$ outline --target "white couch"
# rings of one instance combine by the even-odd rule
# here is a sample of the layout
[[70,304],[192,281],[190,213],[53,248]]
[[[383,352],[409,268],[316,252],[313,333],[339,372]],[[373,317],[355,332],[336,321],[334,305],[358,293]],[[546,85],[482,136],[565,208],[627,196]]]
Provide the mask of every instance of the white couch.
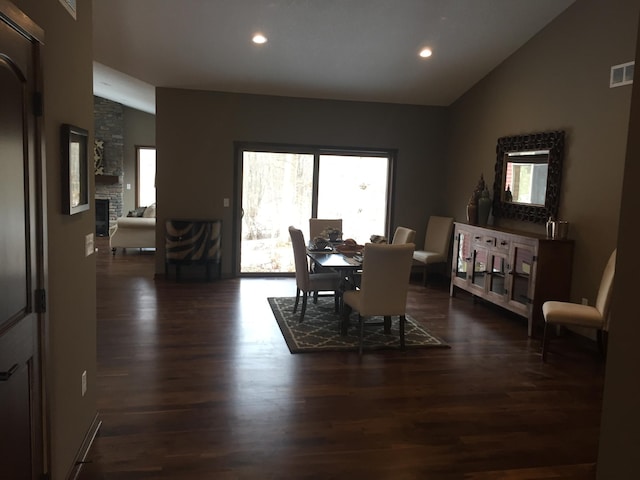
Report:
[[156,236],[155,229],[156,225],[155,210],[155,205],[146,208],[142,217],[132,216],[118,218],[116,224],[110,230],[110,247],[114,256],[118,248],[156,248]]

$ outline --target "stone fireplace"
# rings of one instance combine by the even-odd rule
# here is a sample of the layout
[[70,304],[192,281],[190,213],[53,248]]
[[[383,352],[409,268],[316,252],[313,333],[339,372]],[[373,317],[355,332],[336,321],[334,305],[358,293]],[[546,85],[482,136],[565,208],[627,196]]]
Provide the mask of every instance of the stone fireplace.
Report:
[[95,140],[103,142],[102,174],[95,174],[95,199],[108,200],[108,211],[110,224],[115,223],[116,219],[123,215],[123,194],[124,146],[124,127],[123,123],[124,109],[121,104],[99,97],[94,97],[94,116]]

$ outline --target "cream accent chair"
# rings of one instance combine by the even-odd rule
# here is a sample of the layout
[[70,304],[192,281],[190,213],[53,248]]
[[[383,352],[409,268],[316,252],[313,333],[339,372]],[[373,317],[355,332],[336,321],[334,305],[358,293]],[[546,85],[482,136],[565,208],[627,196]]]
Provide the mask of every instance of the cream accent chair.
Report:
[[378,244],[366,243],[363,254],[364,258],[361,285],[360,290],[350,290],[343,293],[343,309],[341,323],[341,333],[346,334],[350,314],[353,309],[358,312],[359,327],[360,333],[359,354],[362,355],[365,319],[372,316],[384,316],[384,331],[389,334],[391,322],[391,316],[399,316],[400,346],[403,350],[405,346],[405,323],[406,301],[412,262],[412,254],[416,246],[411,243],[394,245],[390,244]]
[[307,304],[307,299],[310,292],[327,291],[334,291],[335,307],[337,313],[339,309],[339,292],[340,276],[336,273],[309,273],[309,265],[306,253],[306,246],[303,234],[300,230],[290,225],[289,231],[293,248],[295,265],[296,287],[296,296],[293,313],[297,312],[301,291],[303,298],[299,322],[303,322]]
[[343,222],[342,219],[327,219],[309,218],[309,225],[310,239],[312,242],[314,238],[321,235],[323,231],[329,228],[335,228],[342,232],[342,226]]
[[453,225],[453,217],[432,216],[429,218],[425,237],[424,248],[421,250],[416,250],[413,254],[414,263],[423,267],[423,284],[427,285],[427,269],[429,265],[444,263],[448,261]]
[[414,243],[416,231],[405,227],[400,226],[396,228],[392,241],[392,244],[399,244]]
[[603,332],[607,332],[609,327],[609,311],[615,272],[616,250],[614,250],[607,263],[602,276],[596,300],[595,306],[591,306],[567,302],[553,301],[548,301],[543,304],[542,308],[545,324],[542,347],[542,361],[546,363],[549,341],[551,327],[558,325],[595,328],[597,332],[598,345],[601,352],[604,352]]

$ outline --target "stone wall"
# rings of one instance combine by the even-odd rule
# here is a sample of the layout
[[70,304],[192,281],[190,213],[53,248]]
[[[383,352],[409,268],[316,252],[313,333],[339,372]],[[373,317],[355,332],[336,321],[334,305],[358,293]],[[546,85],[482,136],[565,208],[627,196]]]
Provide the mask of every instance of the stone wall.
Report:
[[103,176],[96,175],[95,198],[109,199],[109,217],[112,225],[123,213],[123,184],[124,154],[124,108],[121,104],[99,97],[94,96],[94,135],[96,141],[102,141],[104,146],[103,163],[104,169]]

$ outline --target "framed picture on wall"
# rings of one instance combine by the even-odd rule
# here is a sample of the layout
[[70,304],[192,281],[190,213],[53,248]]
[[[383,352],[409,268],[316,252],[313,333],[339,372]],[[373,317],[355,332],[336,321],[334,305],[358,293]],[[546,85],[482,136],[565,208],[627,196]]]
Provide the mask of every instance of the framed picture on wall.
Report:
[[89,198],[88,153],[88,131],[79,127],[67,124],[62,124],[61,129],[62,167],[62,210],[64,214],[72,215],[90,209]]

